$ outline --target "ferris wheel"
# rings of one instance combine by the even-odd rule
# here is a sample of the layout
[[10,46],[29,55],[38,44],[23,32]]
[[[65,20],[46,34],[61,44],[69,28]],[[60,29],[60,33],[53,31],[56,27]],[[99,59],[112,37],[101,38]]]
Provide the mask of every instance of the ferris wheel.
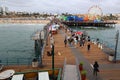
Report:
[[98,5],[95,5],[91,6],[88,10],[88,14],[91,19],[91,17],[94,18],[101,18],[103,14],[102,10]]

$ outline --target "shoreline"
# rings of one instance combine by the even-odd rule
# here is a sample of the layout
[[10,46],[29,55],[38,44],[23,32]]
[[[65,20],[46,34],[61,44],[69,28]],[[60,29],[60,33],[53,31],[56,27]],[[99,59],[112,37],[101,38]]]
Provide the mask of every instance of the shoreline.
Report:
[[[31,20],[33,19],[29,20],[20,20],[12,19],[8,20],[0,19],[0,24],[6,24],[10,23],[15,24],[46,24],[50,23],[50,20],[39,20],[41,19],[37,20],[38,19],[34,20],[36,19]],[[120,20],[106,20],[110,22],[115,22],[116,24],[120,24]]]
[[46,20],[34,19],[29,19],[31,20],[23,19],[25,20],[21,19],[0,19],[0,24],[9,23],[14,23],[12,24],[16,23],[15,24],[17,23],[24,24],[22,23],[27,24],[34,24],[32,23],[37,24],[46,24],[50,23],[50,20]]
[[109,22],[114,22],[118,24],[120,24],[120,20],[106,20]]
[[[0,24],[9,23],[17,23],[24,24],[22,23],[29,24],[34,24],[32,23],[37,24],[46,24],[50,23],[50,20],[48,19],[43,19],[29,18],[0,18]],[[120,20],[105,20],[108,22],[115,22],[116,24],[120,24]]]

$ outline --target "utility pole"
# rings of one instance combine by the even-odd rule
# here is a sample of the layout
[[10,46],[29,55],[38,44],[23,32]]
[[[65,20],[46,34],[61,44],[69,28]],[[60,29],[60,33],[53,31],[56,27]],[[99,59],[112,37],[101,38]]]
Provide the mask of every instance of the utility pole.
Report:
[[119,35],[119,30],[117,30],[115,39],[116,39],[115,52],[114,59],[115,64],[116,62],[117,50],[118,43]]

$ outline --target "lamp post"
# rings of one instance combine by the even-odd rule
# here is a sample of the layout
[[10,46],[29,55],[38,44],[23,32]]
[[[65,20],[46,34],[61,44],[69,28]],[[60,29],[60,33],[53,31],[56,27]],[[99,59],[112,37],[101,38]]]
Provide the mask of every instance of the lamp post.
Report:
[[116,62],[117,50],[118,43],[119,35],[119,30],[117,30],[116,35],[116,39],[115,37],[116,41],[115,50],[114,60],[115,64]]
[[54,44],[52,44],[52,51],[51,49],[52,57],[52,74],[53,80],[54,80]]

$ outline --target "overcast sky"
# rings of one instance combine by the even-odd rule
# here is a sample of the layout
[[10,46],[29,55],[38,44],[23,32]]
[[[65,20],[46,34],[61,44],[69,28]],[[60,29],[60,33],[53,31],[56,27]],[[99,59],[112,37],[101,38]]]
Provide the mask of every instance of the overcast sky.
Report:
[[[73,13],[79,13],[81,14],[88,13],[89,8],[94,5],[98,5],[102,10],[102,11],[104,14],[109,13],[120,13],[120,0],[0,0],[0,4],[1,6],[5,6],[9,8],[9,11],[21,11],[36,12],[40,12],[55,13],[66,13],[64,12]],[[93,11],[95,10],[94,8]]]

